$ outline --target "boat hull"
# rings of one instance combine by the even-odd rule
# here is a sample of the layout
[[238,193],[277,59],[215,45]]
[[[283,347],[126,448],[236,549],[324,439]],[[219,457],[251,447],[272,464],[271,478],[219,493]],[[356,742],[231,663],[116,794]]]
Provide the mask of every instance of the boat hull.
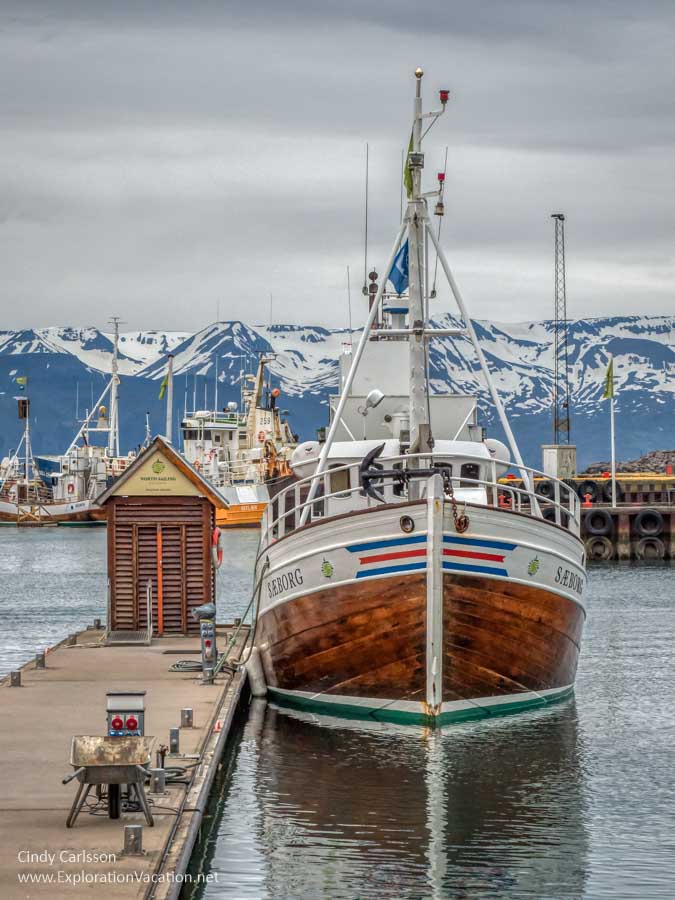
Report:
[[[302,543],[318,543],[314,528],[285,538],[269,549],[270,575],[262,581],[267,595],[259,618],[257,641],[271,697],[281,703],[341,715],[438,726],[548,705],[572,694],[586,609],[575,591],[583,588],[582,549],[577,539],[552,525],[553,540],[548,550],[534,545],[527,518],[506,512],[472,513],[472,520],[485,519],[481,533],[458,537],[447,521],[443,528],[444,553],[439,564],[442,658],[429,663],[429,632],[432,626],[429,610],[427,535],[416,530],[412,538],[391,534],[400,514],[396,511],[393,524],[382,511],[377,521],[346,520],[353,541],[337,545],[335,531],[320,558],[302,553]],[[314,591],[301,588],[312,583],[311,570],[323,569],[324,581],[339,579],[345,554],[345,568],[354,556],[355,572],[338,585],[316,583]],[[442,695],[432,705],[428,686],[430,668],[441,670]],[[572,572],[566,579],[575,589],[555,585],[565,579],[557,570]],[[358,532],[364,525],[370,537],[358,542]],[[373,536],[374,526],[382,532],[382,537]],[[564,548],[571,555],[562,561]]]
[[264,502],[259,503],[233,504],[227,508],[219,509],[216,512],[216,524],[222,528],[238,528],[245,527],[256,528],[260,526],[262,517],[267,504]]
[[104,524],[106,520],[105,510],[91,501],[86,500],[69,503],[23,503],[19,504],[6,500],[0,500],[0,523],[27,525],[35,525],[100,524]]

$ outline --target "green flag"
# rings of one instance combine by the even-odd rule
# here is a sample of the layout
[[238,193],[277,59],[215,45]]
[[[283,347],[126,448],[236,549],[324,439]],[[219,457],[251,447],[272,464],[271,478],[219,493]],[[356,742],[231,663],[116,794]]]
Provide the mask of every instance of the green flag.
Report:
[[614,399],[614,387],[613,364],[613,357],[609,363],[605,379],[605,383],[604,392],[601,399]]
[[410,154],[413,150],[413,133],[411,132],[407,156],[405,165],[403,178],[407,196],[410,199],[412,195],[413,184],[412,173],[410,166],[409,159]]
[[168,373],[162,381],[160,386],[159,397],[160,401],[164,398],[168,384]]

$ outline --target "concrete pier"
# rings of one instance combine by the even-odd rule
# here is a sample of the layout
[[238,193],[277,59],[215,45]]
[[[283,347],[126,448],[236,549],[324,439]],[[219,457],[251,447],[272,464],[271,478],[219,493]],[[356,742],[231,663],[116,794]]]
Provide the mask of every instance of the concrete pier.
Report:
[[[222,673],[212,685],[201,685],[196,672],[169,672],[169,667],[180,658],[200,659],[198,638],[181,636],[154,640],[152,646],[103,646],[103,632],[90,629],[78,634],[74,646],[65,641],[48,653],[46,670],[36,670],[34,661],[23,667],[20,687],[9,689],[9,676],[0,683],[0,758],[0,898],[51,898],[95,897],[134,898],[177,896],[173,880],[177,865],[187,865],[196,831],[198,802],[209,789],[245,680],[245,674]],[[167,784],[164,795],[148,793],[156,826],[148,827],[141,812],[123,812],[119,819],[109,819],[104,805],[91,815],[85,806],[71,830],[64,824],[79,782],[62,785],[62,777],[72,770],[69,761],[71,735],[106,735],[106,690],[146,690],[146,734],[156,737],[151,766],[155,765],[154,750],[169,743],[169,730],[181,724],[181,708],[193,709],[193,727],[180,729],[180,757],[166,756],[166,766],[188,766],[186,784]],[[125,825],[143,825],[142,854],[123,854]],[[242,632],[231,658],[239,656],[246,631]],[[92,789],[91,806],[97,803]]]

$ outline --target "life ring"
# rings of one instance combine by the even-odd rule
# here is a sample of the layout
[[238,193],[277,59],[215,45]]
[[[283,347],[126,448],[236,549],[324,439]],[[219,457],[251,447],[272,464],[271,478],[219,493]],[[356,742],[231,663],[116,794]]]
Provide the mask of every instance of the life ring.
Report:
[[214,568],[217,569],[222,565],[223,553],[221,535],[221,529],[217,526],[213,528],[211,543],[211,549],[212,563]]
[[74,492],[74,486],[72,483],[68,483],[67,488],[68,495],[69,494],[73,494]]
[[201,469],[201,462],[198,460],[197,459],[194,463],[194,467],[197,472],[199,472]]
[[644,509],[635,517],[634,527],[636,532],[639,537],[657,537],[662,533],[664,525],[663,517],[659,511],[654,509]]
[[608,511],[604,509],[595,509],[587,513],[584,522],[587,533],[594,536],[605,536],[611,533],[613,526],[612,518]]
[[264,441],[265,439],[265,432],[262,430],[261,429],[258,433],[258,440],[260,441]]

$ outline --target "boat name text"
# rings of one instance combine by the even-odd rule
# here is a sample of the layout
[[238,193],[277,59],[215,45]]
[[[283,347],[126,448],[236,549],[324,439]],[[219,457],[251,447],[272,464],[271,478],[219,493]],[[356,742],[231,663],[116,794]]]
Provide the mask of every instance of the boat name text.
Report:
[[304,577],[301,568],[296,569],[270,579],[267,585],[269,598],[271,599],[293,588],[296,588],[302,585],[304,581]]
[[562,567],[558,567],[555,579],[555,582],[561,586],[568,587],[580,595],[582,594],[584,581],[581,576],[570,570]]

